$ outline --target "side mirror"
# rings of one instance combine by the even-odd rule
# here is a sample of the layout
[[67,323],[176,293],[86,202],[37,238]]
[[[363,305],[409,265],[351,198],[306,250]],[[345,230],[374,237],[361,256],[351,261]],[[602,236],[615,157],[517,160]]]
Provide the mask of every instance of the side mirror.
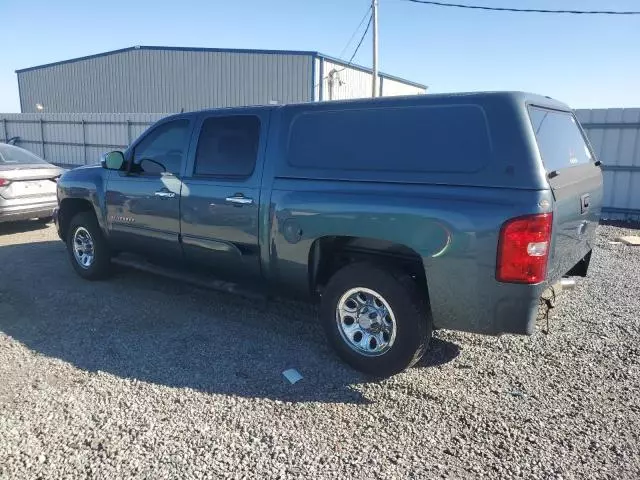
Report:
[[104,155],[101,161],[103,168],[110,170],[121,170],[125,163],[125,159],[123,153],[119,151],[113,151]]

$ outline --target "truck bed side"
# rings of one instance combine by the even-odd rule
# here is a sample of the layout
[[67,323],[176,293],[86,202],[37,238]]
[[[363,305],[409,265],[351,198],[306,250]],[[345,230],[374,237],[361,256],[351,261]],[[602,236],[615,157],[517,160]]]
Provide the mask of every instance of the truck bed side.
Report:
[[481,333],[528,333],[532,319],[520,324],[511,323],[511,319],[523,318],[522,312],[529,311],[532,304],[536,304],[544,286],[501,284],[495,280],[497,243],[500,226],[506,219],[526,213],[538,213],[536,207],[541,200],[550,200],[550,192],[486,188],[358,183],[323,182],[277,179],[274,184],[269,212],[271,222],[268,272],[272,281],[279,283],[283,288],[305,294],[313,282],[312,276],[314,244],[325,238],[347,236],[386,242],[387,248],[404,247],[414,253],[424,271],[435,326]]

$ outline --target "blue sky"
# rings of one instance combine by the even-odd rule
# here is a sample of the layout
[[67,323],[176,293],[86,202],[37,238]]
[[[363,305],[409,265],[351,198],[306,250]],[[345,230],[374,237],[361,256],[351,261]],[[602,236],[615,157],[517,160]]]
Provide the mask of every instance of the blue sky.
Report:
[[[399,0],[380,0],[380,64],[383,71],[429,85],[431,92],[490,90],[525,90],[552,96],[579,108],[600,107],[640,107],[640,17],[616,17],[491,13],[418,5]],[[3,21],[0,31],[0,112],[18,112],[19,108],[16,69],[137,45],[318,50],[329,55],[338,56],[366,11],[370,0],[184,0],[177,2],[134,0],[111,0],[107,2],[60,0],[0,0],[0,17]],[[640,10],[640,0],[460,0],[461,3],[539,8],[556,8]],[[356,63],[371,66],[371,44],[368,38],[356,58]],[[350,57],[354,45],[342,56]]]

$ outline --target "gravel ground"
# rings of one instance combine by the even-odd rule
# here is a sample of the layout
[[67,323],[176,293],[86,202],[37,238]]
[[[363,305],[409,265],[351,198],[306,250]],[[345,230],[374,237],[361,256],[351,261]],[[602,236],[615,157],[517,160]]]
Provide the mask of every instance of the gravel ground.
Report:
[[[328,348],[311,307],[287,302],[263,303],[221,293],[197,289],[135,271],[121,271],[108,282],[90,283],[76,277],[52,228],[23,224],[0,227],[0,478],[357,478],[640,478],[640,249],[608,243],[620,234],[639,232],[610,226],[600,226],[590,277],[562,299],[552,314],[550,335],[538,331],[533,337],[486,337],[438,331],[431,351],[416,368],[385,381],[371,381],[342,365]],[[283,380],[281,371],[296,367],[305,377],[293,387]]]

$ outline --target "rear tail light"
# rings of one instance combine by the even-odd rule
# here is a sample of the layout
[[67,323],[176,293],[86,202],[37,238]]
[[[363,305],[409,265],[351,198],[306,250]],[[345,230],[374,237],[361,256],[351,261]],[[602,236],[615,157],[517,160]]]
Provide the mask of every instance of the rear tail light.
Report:
[[0,187],[7,186],[10,182],[10,180],[2,178],[0,178]]
[[496,273],[497,280],[501,282],[533,284],[540,283],[546,279],[548,255],[550,247],[552,223],[553,218],[551,213],[524,216],[512,219],[504,223],[501,229],[499,238]]

